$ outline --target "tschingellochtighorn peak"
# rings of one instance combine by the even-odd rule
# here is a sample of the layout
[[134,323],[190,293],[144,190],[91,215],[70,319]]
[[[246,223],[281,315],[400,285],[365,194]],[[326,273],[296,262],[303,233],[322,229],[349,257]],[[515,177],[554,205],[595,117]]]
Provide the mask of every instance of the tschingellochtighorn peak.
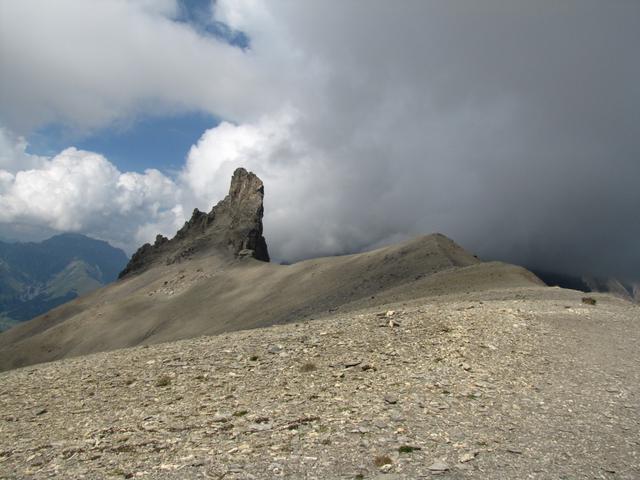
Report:
[[263,182],[253,172],[249,172],[243,168],[237,168],[233,175],[228,195],[207,213],[195,209],[191,217],[171,240],[159,234],[153,245],[147,243],[138,249],[119,276],[121,278],[143,271],[157,263],[173,264],[202,252],[209,252],[213,249],[232,256],[249,257],[268,262],[269,256],[266,242],[263,236],[263,226],[262,221],[264,210],[263,205],[264,189]]

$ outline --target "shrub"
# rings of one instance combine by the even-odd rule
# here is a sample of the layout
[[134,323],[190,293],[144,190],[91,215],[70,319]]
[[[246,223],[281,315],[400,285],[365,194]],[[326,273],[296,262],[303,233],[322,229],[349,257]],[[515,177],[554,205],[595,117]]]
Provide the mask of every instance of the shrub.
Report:
[[596,305],[596,299],[592,297],[583,297],[582,299],[582,303],[589,305]]

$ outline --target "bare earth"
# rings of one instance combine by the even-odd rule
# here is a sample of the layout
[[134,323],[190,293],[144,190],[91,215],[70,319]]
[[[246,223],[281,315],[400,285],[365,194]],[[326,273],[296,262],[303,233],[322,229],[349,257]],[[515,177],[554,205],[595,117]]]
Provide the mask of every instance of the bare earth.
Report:
[[436,477],[446,479],[640,479],[640,307],[607,295],[596,295],[597,305],[582,304],[582,293],[533,285],[422,297],[394,299],[393,288],[379,305],[354,304],[346,311],[314,313],[314,320],[95,354],[0,373],[0,478],[207,478],[226,479],[277,478],[349,478],[408,479]]

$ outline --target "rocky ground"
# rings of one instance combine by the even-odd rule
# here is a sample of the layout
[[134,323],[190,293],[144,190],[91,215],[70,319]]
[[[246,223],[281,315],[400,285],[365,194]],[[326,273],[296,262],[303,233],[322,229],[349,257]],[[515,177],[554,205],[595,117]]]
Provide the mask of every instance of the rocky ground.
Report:
[[640,307],[603,295],[596,295],[596,305],[582,303],[583,294],[566,290],[534,287],[418,300],[305,322],[90,355],[0,373],[0,478],[200,478],[231,479],[276,478],[373,478],[514,479],[640,479]]

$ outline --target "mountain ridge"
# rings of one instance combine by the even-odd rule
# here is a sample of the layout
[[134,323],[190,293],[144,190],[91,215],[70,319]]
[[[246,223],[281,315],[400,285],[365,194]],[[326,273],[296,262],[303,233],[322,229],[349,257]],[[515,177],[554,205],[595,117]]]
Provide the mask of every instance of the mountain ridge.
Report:
[[542,283],[531,273],[520,267],[495,262],[483,263],[444,236],[438,234],[418,237],[407,242],[353,255],[312,259],[286,266],[263,262],[250,258],[235,259],[223,254],[204,256],[180,264],[159,265],[121,280],[59,307],[38,318],[0,334],[0,369],[99,351],[220,333],[320,317],[338,309],[345,311],[384,303],[394,299],[444,295],[455,291],[484,290],[509,286],[538,286]]
[[537,277],[523,268],[498,262],[483,262],[442,234],[420,236],[405,242],[351,255],[311,259],[290,265],[270,264],[262,227],[264,189],[261,179],[241,168],[234,171],[228,195],[207,214],[196,211],[171,240],[159,236],[153,246],[146,244],[134,255],[117,282],[52,310],[37,318],[0,335],[0,369],[4,369],[95,352],[255,328],[321,317],[336,311],[350,311],[400,300],[509,287],[537,287],[544,285]]

